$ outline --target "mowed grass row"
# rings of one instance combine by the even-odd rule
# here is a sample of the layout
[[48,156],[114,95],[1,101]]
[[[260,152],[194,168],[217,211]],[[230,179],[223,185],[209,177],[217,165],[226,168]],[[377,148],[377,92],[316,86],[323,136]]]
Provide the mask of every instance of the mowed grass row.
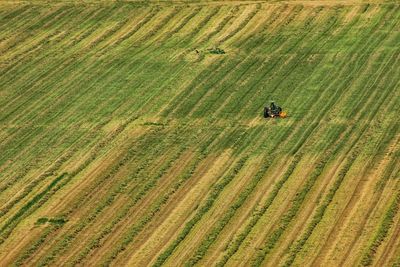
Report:
[[[285,266],[310,263],[340,265],[394,263],[400,256],[394,247],[396,243],[398,208],[397,156],[399,127],[395,112],[399,107],[399,5],[395,3],[354,4],[260,3],[239,2],[210,4],[142,3],[61,3],[45,5],[38,3],[1,3],[0,66],[0,150],[0,200],[0,263],[7,265],[126,265],[262,265]],[[281,104],[290,114],[286,120],[265,121],[261,117],[262,107],[272,99]],[[207,49],[219,46],[227,52],[223,55],[212,55]],[[353,224],[351,219],[360,221],[368,228]],[[360,201],[368,195],[372,196],[369,201]]]

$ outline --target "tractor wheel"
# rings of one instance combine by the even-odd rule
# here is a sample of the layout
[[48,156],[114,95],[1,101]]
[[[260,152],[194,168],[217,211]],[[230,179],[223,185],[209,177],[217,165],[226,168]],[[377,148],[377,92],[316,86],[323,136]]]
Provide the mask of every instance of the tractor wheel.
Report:
[[266,118],[270,117],[269,113],[269,109],[270,108],[266,107],[264,109],[264,118]]

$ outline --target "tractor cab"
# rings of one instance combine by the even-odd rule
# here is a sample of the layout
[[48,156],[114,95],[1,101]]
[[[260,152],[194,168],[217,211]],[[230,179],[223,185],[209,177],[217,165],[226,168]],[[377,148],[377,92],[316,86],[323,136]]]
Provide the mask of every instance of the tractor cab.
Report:
[[268,106],[264,107],[264,118],[275,118],[277,117],[284,118],[287,116],[286,112],[283,112],[281,107],[278,106],[273,102],[272,101],[269,107]]

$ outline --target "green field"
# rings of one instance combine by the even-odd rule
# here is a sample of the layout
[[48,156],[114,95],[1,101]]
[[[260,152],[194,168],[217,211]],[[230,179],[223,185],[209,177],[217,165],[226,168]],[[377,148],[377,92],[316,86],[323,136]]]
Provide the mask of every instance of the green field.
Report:
[[[400,266],[400,2],[396,1],[158,1],[6,1],[0,1],[0,266],[348,266]],[[263,119],[263,107],[272,100],[282,106],[289,116],[285,119]],[[212,48],[224,49],[225,54],[209,53]]]

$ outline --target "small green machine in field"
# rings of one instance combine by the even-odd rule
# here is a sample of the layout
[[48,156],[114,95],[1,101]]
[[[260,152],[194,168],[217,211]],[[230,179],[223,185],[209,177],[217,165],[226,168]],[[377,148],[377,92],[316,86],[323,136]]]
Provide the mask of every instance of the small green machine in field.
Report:
[[264,107],[264,118],[285,118],[287,117],[287,113],[283,111],[281,107],[276,105],[274,102],[271,102],[270,106],[268,107],[269,106]]

